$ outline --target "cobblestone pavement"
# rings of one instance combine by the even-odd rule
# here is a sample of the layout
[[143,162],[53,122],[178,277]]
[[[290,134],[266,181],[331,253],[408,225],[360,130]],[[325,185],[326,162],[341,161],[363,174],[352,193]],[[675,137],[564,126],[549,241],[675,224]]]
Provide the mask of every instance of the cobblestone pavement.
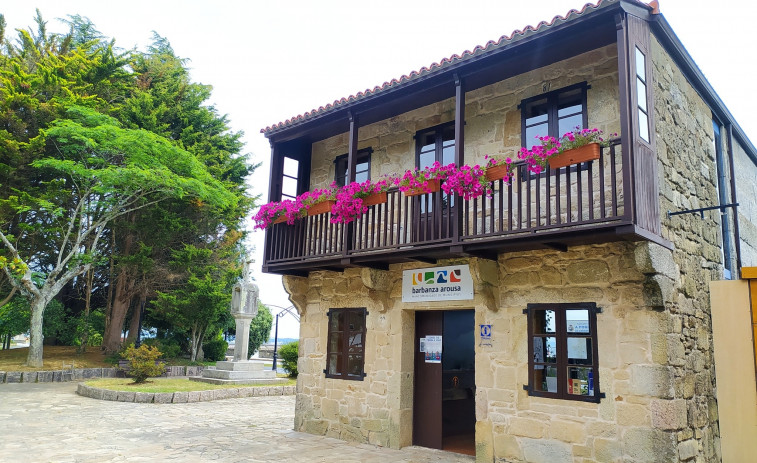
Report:
[[75,393],[77,382],[36,384],[0,384],[0,462],[7,462],[190,462],[338,462],[342,463],[361,462],[373,463],[396,462],[472,462],[473,458],[452,453],[415,447],[396,450],[364,444],[358,444],[292,431],[294,412],[294,396],[255,397],[182,404],[149,404],[102,401],[79,396]]

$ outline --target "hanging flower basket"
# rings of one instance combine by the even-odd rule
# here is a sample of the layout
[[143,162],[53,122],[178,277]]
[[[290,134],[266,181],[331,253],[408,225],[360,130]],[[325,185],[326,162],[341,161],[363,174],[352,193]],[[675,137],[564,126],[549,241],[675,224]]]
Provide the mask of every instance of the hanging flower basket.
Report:
[[441,190],[441,184],[439,179],[431,179],[427,181],[427,187],[419,187],[406,190],[404,193],[405,196],[417,196],[429,193],[437,192]]
[[326,213],[331,211],[332,206],[337,203],[336,201],[330,200],[326,200],[314,204],[308,208],[307,215],[312,216]]
[[594,160],[598,160],[600,157],[600,143],[592,143],[576,148],[567,150],[561,153],[555,155],[548,158],[549,165],[551,169],[557,169],[571,165]]
[[364,206],[374,206],[374,205],[387,203],[388,199],[387,196],[387,192],[383,192],[379,193],[374,193],[362,199]]

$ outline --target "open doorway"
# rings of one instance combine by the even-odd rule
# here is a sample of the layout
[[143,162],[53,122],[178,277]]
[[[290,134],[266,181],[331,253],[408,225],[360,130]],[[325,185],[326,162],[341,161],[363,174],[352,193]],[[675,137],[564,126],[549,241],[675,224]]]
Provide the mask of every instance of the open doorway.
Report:
[[474,310],[455,310],[451,311],[416,311],[414,404],[413,425],[413,444],[471,455],[475,455],[475,357]]

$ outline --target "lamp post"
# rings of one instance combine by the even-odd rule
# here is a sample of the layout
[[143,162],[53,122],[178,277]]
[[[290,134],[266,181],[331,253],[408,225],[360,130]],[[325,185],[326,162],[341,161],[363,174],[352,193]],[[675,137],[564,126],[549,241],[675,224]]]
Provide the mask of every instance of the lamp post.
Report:
[[276,307],[282,310],[276,315],[276,321],[274,343],[273,359],[272,370],[277,370],[277,364],[278,356],[277,352],[278,344],[278,329],[279,319],[285,315],[288,314],[292,315],[295,319],[299,321],[299,316],[291,310],[295,308],[293,305],[286,308],[280,306],[269,304],[263,304],[269,307]]

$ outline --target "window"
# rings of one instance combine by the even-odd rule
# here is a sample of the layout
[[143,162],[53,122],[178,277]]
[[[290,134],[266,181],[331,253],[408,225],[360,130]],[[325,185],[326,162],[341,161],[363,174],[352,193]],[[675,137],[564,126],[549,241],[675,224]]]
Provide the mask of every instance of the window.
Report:
[[346,308],[344,309],[331,309],[328,313],[329,320],[328,325],[327,364],[324,372],[328,378],[333,378],[362,381],[365,375],[364,370],[364,354],[367,310],[363,308]]
[[416,135],[416,165],[420,170],[431,166],[437,161],[442,165],[447,165],[455,162],[455,146],[454,121],[420,131]]
[[585,82],[523,100],[520,106],[522,113],[522,146],[529,149],[540,143],[536,137],[551,136],[558,138],[577,127],[583,129],[588,125],[586,106],[586,92],[589,87]]
[[637,105],[639,132],[639,136],[646,142],[650,142],[649,131],[649,127],[647,97],[647,83],[645,65],[645,55],[637,46],[635,49],[636,73]]
[[[370,178],[370,165],[372,150],[371,148],[357,151],[356,162],[356,175],[354,181],[360,183],[364,182]],[[335,181],[338,187],[344,186],[349,183],[348,178],[348,153],[335,158]]]
[[288,157],[284,157],[282,183],[282,199],[295,199],[298,193],[298,181],[299,161]]
[[525,388],[531,395],[561,399],[597,402],[604,397],[599,388],[597,336],[596,329],[596,314],[599,310],[594,303],[529,304],[524,312],[528,315],[529,383]]
[[[420,170],[430,167],[437,161],[443,166],[455,163],[455,128],[454,121],[416,132],[416,167]],[[445,210],[454,205],[454,195],[450,196],[443,192],[441,197],[442,205]],[[423,214],[432,212],[433,206],[428,200],[424,200],[419,197],[420,211]]]

